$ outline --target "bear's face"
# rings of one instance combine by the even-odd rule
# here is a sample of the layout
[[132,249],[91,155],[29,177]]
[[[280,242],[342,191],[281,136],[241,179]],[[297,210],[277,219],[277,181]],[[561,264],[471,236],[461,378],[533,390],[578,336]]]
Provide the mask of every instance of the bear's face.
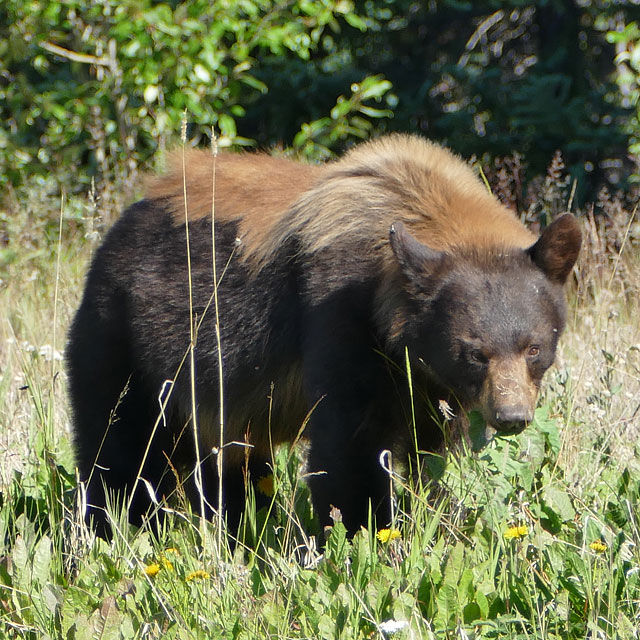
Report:
[[580,244],[580,232],[574,219],[562,217],[547,229],[529,250],[515,249],[502,253],[477,252],[450,254],[435,251],[419,243],[404,229],[395,225],[391,234],[392,247],[406,277],[407,313],[403,336],[412,358],[425,367],[429,375],[449,390],[465,411],[479,410],[490,425],[504,434],[518,433],[532,420],[542,376],[554,361],[558,339],[565,325],[565,304],[562,286],[576,259]]
[[559,287],[548,282],[542,273],[524,261],[496,255],[494,269],[465,261],[452,266],[444,283],[418,315],[410,351],[424,362],[438,382],[450,390],[464,409],[481,411],[486,421],[500,431],[508,433],[521,431],[532,419],[542,376],[554,361],[558,337],[564,326],[564,302]]

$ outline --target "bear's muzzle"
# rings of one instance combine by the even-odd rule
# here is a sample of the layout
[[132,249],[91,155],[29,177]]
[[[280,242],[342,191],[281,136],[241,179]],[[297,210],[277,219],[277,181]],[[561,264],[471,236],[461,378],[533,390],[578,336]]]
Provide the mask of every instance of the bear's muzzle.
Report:
[[511,355],[506,357],[495,357],[490,360],[487,376],[484,382],[480,396],[481,411],[487,423],[494,427],[499,435],[511,435],[519,433],[533,420],[538,392],[538,383],[531,378],[524,355]]

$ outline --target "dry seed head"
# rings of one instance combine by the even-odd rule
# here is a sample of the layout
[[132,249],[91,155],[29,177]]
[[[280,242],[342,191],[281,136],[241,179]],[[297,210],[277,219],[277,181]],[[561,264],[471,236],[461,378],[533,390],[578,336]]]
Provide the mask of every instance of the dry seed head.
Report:
[[215,133],[215,129],[213,126],[211,129],[211,144],[212,154],[215,158],[218,154],[218,141],[217,137]]
[[181,140],[184,145],[186,142],[187,120],[187,110],[185,109],[183,113],[183,116],[181,122]]

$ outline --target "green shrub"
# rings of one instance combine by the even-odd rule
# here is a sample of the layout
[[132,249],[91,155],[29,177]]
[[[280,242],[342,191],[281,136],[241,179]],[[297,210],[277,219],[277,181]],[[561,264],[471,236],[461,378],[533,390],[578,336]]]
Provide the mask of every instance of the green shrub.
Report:
[[629,145],[628,149],[631,156],[635,157],[636,167],[632,180],[640,183],[640,28],[636,22],[630,22],[618,31],[610,31],[607,35],[607,40],[616,45],[617,55],[615,60],[617,68],[616,80],[619,87],[623,103],[627,107],[634,110],[626,128],[629,135]]
[[[238,135],[237,120],[243,116],[248,105],[256,102],[269,88],[254,72],[264,58],[309,60],[326,30],[338,30],[343,22],[360,25],[349,0],[294,0],[278,3],[266,0],[191,1],[159,3],[152,0],[97,0],[88,5],[84,0],[6,0],[0,9],[0,67],[0,183],[19,184],[27,174],[55,174],[69,186],[87,184],[91,175],[106,179],[131,174],[173,136],[179,135],[185,114],[189,124],[188,136],[195,141],[208,136],[213,126],[220,135],[220,146],[250,145],[253,141]],[[309,123],[301,134],[300,144],[307,153],[313,153],[314,136],[322,144],[349,135],[364,136],[369,126],[367,118],[387,115],[364,105],[364,101],[384,95],[390,85],[379,78],[367,78],[336,105],[330,116],[317,123]],[[68,171],[74,171],[73,185],[69,185]]]

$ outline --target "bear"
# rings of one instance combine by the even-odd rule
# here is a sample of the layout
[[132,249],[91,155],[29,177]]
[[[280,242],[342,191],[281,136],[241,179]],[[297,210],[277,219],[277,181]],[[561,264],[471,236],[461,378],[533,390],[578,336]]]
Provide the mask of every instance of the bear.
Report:
[[580,225],[570,213],[558,217],[537,236],[491,194],[470,165],[444,147],[415,135],[393,134],[354,146],[337,160],[315,165],[262,153],[239,153],[186,149],[169,154],[166,172],[149,179],[143,199],[127,209],[106,235],[90,266],[81,303],[71,325],[66,352],[74,445],[80,477],[87,490],[90,517],[99,531],[109,530],[103,510],[112,491],[128,497],[130,520],[139,524],[152,506],[147,485],[159,496],[170,496],[180,478],[192,477],[199,461],[203,494],[185,481],[194,502],[202,495],[209,516],[217,503],[220,424],[224,424],[223,501],[228,522],[237,524],[245,502],[246,483],[266,475],[274,444],[295,441],[304,425],[312,505],[321,525],[330,524],[332,507],[338,508],[350,533],[367,524],[371,512],[382,526],[390,519],[389,478],[380,463],[381,451],[390,450],[399,461],[420,451],[445,453],[449,443],[438,408],[445,401],[457,418],[446,424],[463,433],[469,411],[479,411],[492,432],[502,436],[521,432],[532,420],[541,379],[552,363],[566,320],[565,284],[578,256],[581,240]]

